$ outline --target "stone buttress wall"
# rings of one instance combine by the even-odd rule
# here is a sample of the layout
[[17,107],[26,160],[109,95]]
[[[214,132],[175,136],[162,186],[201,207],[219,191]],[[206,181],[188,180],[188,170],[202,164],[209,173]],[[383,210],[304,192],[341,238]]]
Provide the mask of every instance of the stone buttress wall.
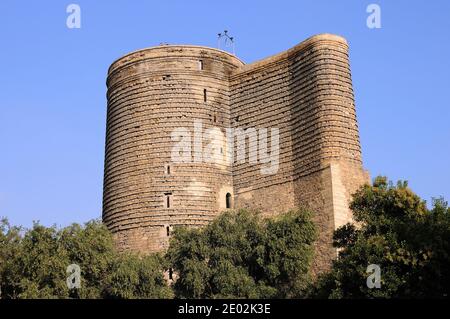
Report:
[[344,38],[331,35],[321,35],[303,42],[302,48],[293,55],[292,71],[293,79],[291,86],[293,129],[292,134],[294,150],[294,172],[296,205],[307,206],[316,212],[314,219],[319,231],[319,237],[316,243],[316,256],[313,271],[322,271],[328,268],[332,259],[336,258],[336,251],[331,245],[333,231],[353,219],[348,207],[352,195],[362,184],[370,182],[368,174],[362,167],[361,153],[348,54],[348,45]]
[[280,131],[280,169],[275,175],[261,175],[258,165],[243,164],[233,166],[236,207],[255,207],[270,215],[276,214],[298,206],[308,207],[315,212],[314,220],[319,230],[319,238],[316,244],[316,256],[313,269],[318,272],[329,267],[331,261],[336,255],[336,250],[331,246],[333,230],[351,220],[351,213],[347,207],[352,195],[361,184],[369,182],[368,173],[363,170],[348,56],[348,47],[344,38],[331,35],[319,35],[308,39],[290,50],[236,70],[231,77],[231,96],[232,118],[239,117],[239,125],[247,126],[278,127]]

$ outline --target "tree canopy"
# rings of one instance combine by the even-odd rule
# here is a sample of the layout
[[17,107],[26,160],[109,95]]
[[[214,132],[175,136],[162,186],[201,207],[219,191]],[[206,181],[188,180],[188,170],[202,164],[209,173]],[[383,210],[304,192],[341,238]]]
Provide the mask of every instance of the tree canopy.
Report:
[[[344,225],[334,233],[334,245],[340,249],[339,257],[333,264],[331,271],[323,276],[318,282],[314,294],[319,297],[338,298],[413,298],[448,297],[450,288],[450,210],[443,199],[434,200],[432,209],[427,209],[426,203],[409,189],[406,182],[400,182],[395,186],[384,177],[377,177],[372,186],[366,185],[356,193],[350,206],[356,223]],[[368,275],[366,271],[369,264],[379,265],[381,272],[381,288],[368,288],[366,281]]]
[[176,296],[188,298],[272,298],[301,297],[305,292],[307,287],[310,282],[309,269],[313,254],[313,243],[316,237],[316,230],[310,219],[310,213],[306,211],[291,211],[272,219],[262,219],[257,213],[244,210],[240,210],[236,212],[226,212],[205,227],[194,229],[182,228],[176,229],[167,254],[168,260],[179,276],[174,286]]
[[[163,277],[164,266],[162,257],[157,255],[143,256],[119,253],[114,248],[111,234],[101,222],[95,221],[87,223],[84,227],[77,224],[59,230],[55,227],[45,227],[36,223],[28,230],[10,226],[7,221],[3,220],[0,225],[0,286],[2,298],[158,298],[171,297],[172,294]],[[66,282],[68,277],[67,268],[71,264],[79,265],[81,272],[81,284],[79,289],[70,289]]]
[[[350,206],[355,222],[341,227],[334,232],[334,244],[340,255],[333,263],[330,271],[312,279],[309,272],[314,253],[313,246],[317,233],[309,211],[298,209],[267,219],[256,212],[244,210],[226,211],[202,228],[175,228],[167,253],[142,255],[119,252],[114,248],[112,235],[100,221],[91,221],[82,226],[76,224],[60,229],[34,224],[30,230],[12,226],[5,220],[0,221],[0,298],[279,298],[403,298],[448,297],[450,288],[450,208],[442,198],[435,199],[431,208],[402,181],[395,186],[383,177],[377,177],[372,186],[364,185],[354,195]],[[77,265],[81,272],[80,288],[68,287],[68,265]],[[380,271],[380,286],[368,288],[368,265],[376,265]],[[173,284],[168,284],[163,275],[170,267],[178,278]]]

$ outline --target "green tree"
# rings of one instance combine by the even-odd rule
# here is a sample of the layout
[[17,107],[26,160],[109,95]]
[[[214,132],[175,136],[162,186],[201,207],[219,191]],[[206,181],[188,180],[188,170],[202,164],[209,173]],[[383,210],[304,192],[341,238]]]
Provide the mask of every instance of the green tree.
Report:
[[6,219],[2,219],[0,222],[0,298],[5,295],[5,290],[8,290],[10,285],[5,282],[6,281],[2,279],[7,276],[11,276],[10,271],[9,265],[13,257],[19,254],[20,248],[20,233],[21,229],[18,227],[12,227]]
[[[377,177],[372,186],[366,185],[355,194],[351,205],[356,225],[348,224],[338,229],[334,235],[334,245],[340,249],[339,257],[334,263],[331,271],[320,278],[312,295],[320,297],[337,298],[405,298],[448,297],[450,288],[450,211],[443,199],[434,200],[433,209],[427,209],[426,203],[409,189],[406,182],[399,182],[395,187],[384,177]],[[368,264],[375,264],[381,267],[381,288],[368,288],[366,282],[368,276],[366,272]]]
[[[163,279],[163,271],[165,267],[161,261],[161,257],[156,255],[146,256],[140,256],[132,254],[121,254],[114,249],[112,236],[103,224],[98,221],[92,221],[83,226],[75,224],[59,230],[55,227],[45,227],[36,223],[28,230],[10,226],[4,219],[0,225],[0,285],[2,298],[157,298],[172,297],[172,292]],[[81,270],[81,287],[77,289],[69,289],[66,282],[68,275],[66,271],[70,264],[77,264]]]
[[310,214],[305,211],[292,211],[270,220],[263,220],[258,213],[240,210],[236,212],[225,212],[204,228],[191,229],[179,228],[175,230],[166,257],[180,278],[174,283],[175,294],[182,298],[243,298],[302,297],[310,279],[308,272],[313,253],[313,242],[316,237],[314,225],[310,219]]
[[144,256],[139,256],[135,254],[124,253],[119,255],[115,259],[110,273],[106,278],[105,288],[103,292],[103,298],[110,298],[134,299],[147,298],[172,298],[174,294],[161,274],[162,269],[168,269],[165,265],[165,261],[161,256],[156,254]]

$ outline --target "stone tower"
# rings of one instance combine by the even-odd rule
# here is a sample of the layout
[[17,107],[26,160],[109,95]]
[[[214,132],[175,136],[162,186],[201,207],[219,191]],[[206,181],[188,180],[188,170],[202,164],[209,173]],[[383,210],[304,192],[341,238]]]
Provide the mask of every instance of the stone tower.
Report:
[[[363,170],[346,40],[338,36],[325,34],[312,37],[285,52],[248,65],[229,53],[211,48],[187,45],[166,45],[140,50],[124,56],[113,63],[107,72],[108,102],[103,208],[103,221],[113,233],[119,248],[145,252],[159,251],[166,248],[172,227],[180,225],[200,226],[209,222],[219,213],[227,208],[255,208],[269,217],[301,205],[315,211],[314,219],[319,231],[314,269],[319,271],[327,268],[337,252],[331,246],[333,230],[352,219],[348,206],[352,193],[361,185],[369,182],[369,174]],[[245,146],[244,157],[237,159],[241,145]],[[238,136],[237,132],[243,133],[244,144],[237,143]],[[276,170],[263,171],[270,165]]]

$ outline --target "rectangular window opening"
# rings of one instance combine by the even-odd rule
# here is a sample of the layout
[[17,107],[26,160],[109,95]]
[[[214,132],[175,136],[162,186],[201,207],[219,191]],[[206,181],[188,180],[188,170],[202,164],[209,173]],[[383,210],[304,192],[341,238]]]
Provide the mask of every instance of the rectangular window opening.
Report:
[[207,91],[205,88],[203,92],[204,98],[204,102],[207,102]]
[[203,60],[199,60],[198,62],[198,66],[199,70],[203,70],[203,66],[204,68],[203,64]]
[[165,208],[171,208],[172,204],[172,193],[165,193],[164,196],[164,204]]

